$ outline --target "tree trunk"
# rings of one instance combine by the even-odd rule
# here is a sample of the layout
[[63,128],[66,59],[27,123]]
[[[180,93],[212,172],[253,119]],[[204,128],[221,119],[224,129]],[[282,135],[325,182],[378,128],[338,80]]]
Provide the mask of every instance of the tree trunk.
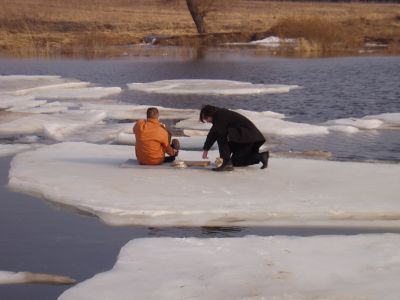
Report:
[[187,5],[191,15],[193,19],[196,26],[197,30],[199,34],[202,34],[206,32],[204,20],[204,17],[202,13],[199,8],[198,4],[194,2],[196,1],[195,0],[186,0]]

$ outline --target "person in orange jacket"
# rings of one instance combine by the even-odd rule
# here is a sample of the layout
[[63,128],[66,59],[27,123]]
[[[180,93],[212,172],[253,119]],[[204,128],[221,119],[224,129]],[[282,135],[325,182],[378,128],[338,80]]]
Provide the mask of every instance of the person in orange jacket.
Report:
[[[178,154],[179,148],[180,148],[178,139],[173,139],[171,143],[171,134],[164,124],[159,121],[159,113],[158,109],[154,107],[147,108],[147,120],[138,120],[133,127],[133,133],[135,134],[136,140],[135,151],[138,162],[143,165],[159,165],[165,162],[173,162]],[[165,156],[166,152],[169,156]]]

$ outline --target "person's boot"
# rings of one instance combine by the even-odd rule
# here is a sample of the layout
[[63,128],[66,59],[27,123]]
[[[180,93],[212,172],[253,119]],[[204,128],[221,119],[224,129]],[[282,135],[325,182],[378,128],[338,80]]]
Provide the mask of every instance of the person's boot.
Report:
[[234,169],[232,162],[229,160],[225,161],[224,159],[224,161],[220,167],[213,168],[212,170],[215,171],[233,171]]
[[178,139],[172,139],[171,143],[171,147],[176,150],[177,150],[177,152],[175,156],[178,156],[180,147],[180,143]]
[[268,167],[269,153],[269,151],[265,151],[265,152],[260,153],[260,160],[262,164],[261,169],[264,169]]

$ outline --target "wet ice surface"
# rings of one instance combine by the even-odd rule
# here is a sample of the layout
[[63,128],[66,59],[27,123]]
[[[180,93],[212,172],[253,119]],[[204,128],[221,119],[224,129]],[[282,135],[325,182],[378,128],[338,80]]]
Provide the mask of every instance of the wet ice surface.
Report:
[[385,234],[379,235],[293,237],[260,237],[250,236],[238,238],[199,239],[191,238],[183,239],[163,238],[134,240],[123,247],[116,263],[110,271],[101,273],[69,290],[60,296],[59,300],[108,299],[210,299],[214,300],[221,299],[344,299],[397,300],[399,291],[398,280],[400,273],[400,257],[397,252],[400,242],[400,235]]

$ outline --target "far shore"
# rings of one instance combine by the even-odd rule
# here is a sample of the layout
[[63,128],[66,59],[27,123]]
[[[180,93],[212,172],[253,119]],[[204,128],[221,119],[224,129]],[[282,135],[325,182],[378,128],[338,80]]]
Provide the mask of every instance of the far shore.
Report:
[[283,2],[246,0],[216,1],[212,8],[205,18],[207,34],[198,35],[184,0],[129,0],[111,1],[101,0],[87,1],[51,2],[47,0],[17,0],[12,2],[3,3],[0,10],[0,55],[19,57],[84,56],[118,56],[126,52],[128,48],[134,48],[136,55],[145,55],[147,50],[140,46],[145,43],[168,46],[180,46],[196,48],[221,46],[226,43],[246,43],[272,36],[297,39],[296,46],[284,44],[270,53],[274,55],[316,56],[334,52],[342,52],[354,54],[378,51],[387,54],[400,54],[400,3],[368,3],[354,2],[350,3],[316,2]]

